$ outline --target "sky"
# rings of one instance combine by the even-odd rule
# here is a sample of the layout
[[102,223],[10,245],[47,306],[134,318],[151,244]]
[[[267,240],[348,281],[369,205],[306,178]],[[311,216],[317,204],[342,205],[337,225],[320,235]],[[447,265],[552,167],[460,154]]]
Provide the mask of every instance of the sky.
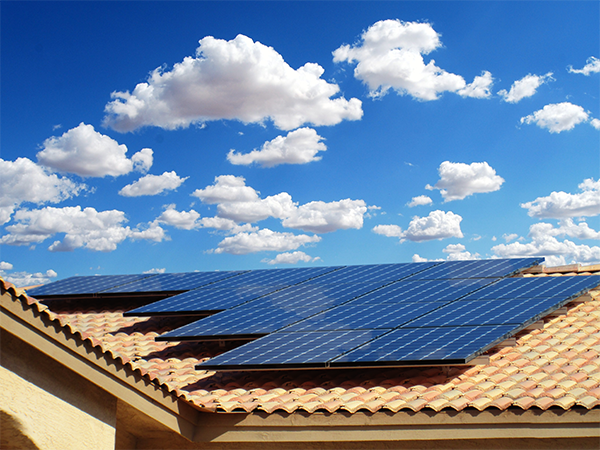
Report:
[[543,256],[548,266],[600,263],[600,5],[597,1],[509,2],[340,2],[175,2],[33,2],[1,1],[0,276],[22,287],[79,275],[180,272]]

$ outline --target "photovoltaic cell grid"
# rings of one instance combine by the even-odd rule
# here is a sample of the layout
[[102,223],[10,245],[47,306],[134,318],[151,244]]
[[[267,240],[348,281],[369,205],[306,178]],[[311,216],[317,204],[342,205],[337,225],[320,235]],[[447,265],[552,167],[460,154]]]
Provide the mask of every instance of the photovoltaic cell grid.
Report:
[[[238,302],[239,307],[222,312],[161,336],[159,340],[205,340],[220,336],[235,337],[269,333],[304,318],[344,303],[376,289],[438,264],[436,263],[366,265],[343,267],[309,279],[303,282],[260,297],[247,303]],[[174,297],[133,311],[129,314],[142,312],[147,315],[149,307],[165,309],[167,302],[169,309],[178,299]],[[207,293],[202,300],[202,308],[209,308],[208,304],[211,300],[209,289],[187,292],[184,296],[196,295],[200,292]],[[312,314],[289,314],[290,310],[297,310],[309,308]],[[224,305],[220,298],[213,300],[213,304]],[[279,320],[273,321],[271,316],[276,316]],[[255,317],[254,321],[249,321],[247,317]],[[199,303],[196,297],[196,309]],[[181,304],[175,308],[182,308]]]
[[168,315],[192,313],[219,312],[243,304],[249,301],[285,288],[339,269],[339,267],[318,267],[312,268],[257,270],[251,271],[181,294],[158,301],[130,311],[125,314],[129,316],[140,315]]
[[[446,364],[464,364],[584,292],[597,286],[600,282],[598,277],[523,278],[503,279],[489,277],[485,280],[464,280],[454,263],[451,270],[437,270],[447,279],[433,280],[423,276],[428,270],[419,273],[419,281],[412,281],[414,276],[375,290],[356,299],[306,318],[196,366],[200,369],[231,370],[249,370],[283,368],[356,367]],[[511,274],[520,268],[513,261],[494,260],[493,263],[480,261],[485,270],[500,276]],[[435,295],[427,295],[427,287],[448,288],[436,302]],[[353,349],[340,348],[340,336],[352,336]],[[531,266],[532,259],[525,259],[518,262],[525,267]],[[469,271],[474,270],[470,261],[464,264]],[[425,292],[424,301],[419,299],[418,291]],[[452,295],[452,283],[460,292]],[[409,297],[412,301],[404,301],[400,292]],[[332,356],[332,349],[337,349],[338,353]],[[503,267],[504,273],[497,271],[498,267]]]
[[54,282],[46,285],[31,289],[26,292],[32,297],[61,296],[95,294],[114,287],[128,284],[143,279],[155,277],[157,275],[140,274],[136,275],[115,275],[93,276],[80,276],[72,277]]

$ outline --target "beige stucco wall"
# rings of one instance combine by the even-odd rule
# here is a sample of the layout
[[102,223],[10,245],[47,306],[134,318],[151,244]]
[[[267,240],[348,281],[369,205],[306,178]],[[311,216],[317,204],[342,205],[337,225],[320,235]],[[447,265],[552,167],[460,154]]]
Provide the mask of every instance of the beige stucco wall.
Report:
[[85,450],[111,450],[115,448],[116,406],[116,399],[109,394],[9,333],[3,330],[0,339],[1,348],[0,387],[0,406],[1,432],[0,445],[1,449],[22,448]]

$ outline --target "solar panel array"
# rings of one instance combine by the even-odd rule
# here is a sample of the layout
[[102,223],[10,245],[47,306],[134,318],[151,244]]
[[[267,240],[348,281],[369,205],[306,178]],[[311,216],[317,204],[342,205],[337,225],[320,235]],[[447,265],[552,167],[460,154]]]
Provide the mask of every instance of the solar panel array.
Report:
[[518,272],[542,262],[541,258],[512,259],[394,264],[171,274],[74,277],[30,290],[29,295],[52,299],[56,297],[163,293],[168,297],[125,313],[132,316],[177,315],[211,315],[158,337],[162,341],[248,340],[252,341],[198,365],[199,369],[246,370],[296,368],[396,366],[409,365],[464,364],[598,284],[599,277],[507,278]]

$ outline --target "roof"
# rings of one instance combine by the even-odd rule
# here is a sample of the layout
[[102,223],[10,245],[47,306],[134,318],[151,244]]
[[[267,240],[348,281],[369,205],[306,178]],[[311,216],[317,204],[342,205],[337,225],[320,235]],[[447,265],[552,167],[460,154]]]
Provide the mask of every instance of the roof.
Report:
[[[158,387],[190,403],[199,410],[214,412],[292,412],[345,411],[352,414],[361,411],[412,411],[452,409],[458,411],[473,407],[477,410],[519,408],[523,410],[558,408],[566,410],[575,406],[591,409],[600,406],[600,287],[571,303],[561,315],[546,318],[539,328],[520,333],[513,345],[491,351],[489,364],[466,367],[447,367],[376,369],[238,372],[219,372],[195,370],[195,365],[228,349],[216,343],[178,342],[155,342],[154,337],[182,325],[182,319],[170,317],[124,317],[123,312],[136,306],[122,302],[116,304],[96,303],[83,307],[58,301],[48,302],[50,308],[0,279],[4,290],[10,290],[25,309],[32,309],[46,316],[52,323],[90,343],[94,348],[119,360],[130,370],[140,373]],[[600,265],[551,268],[537,267],[529,270],[522,276],[600,276]]]

